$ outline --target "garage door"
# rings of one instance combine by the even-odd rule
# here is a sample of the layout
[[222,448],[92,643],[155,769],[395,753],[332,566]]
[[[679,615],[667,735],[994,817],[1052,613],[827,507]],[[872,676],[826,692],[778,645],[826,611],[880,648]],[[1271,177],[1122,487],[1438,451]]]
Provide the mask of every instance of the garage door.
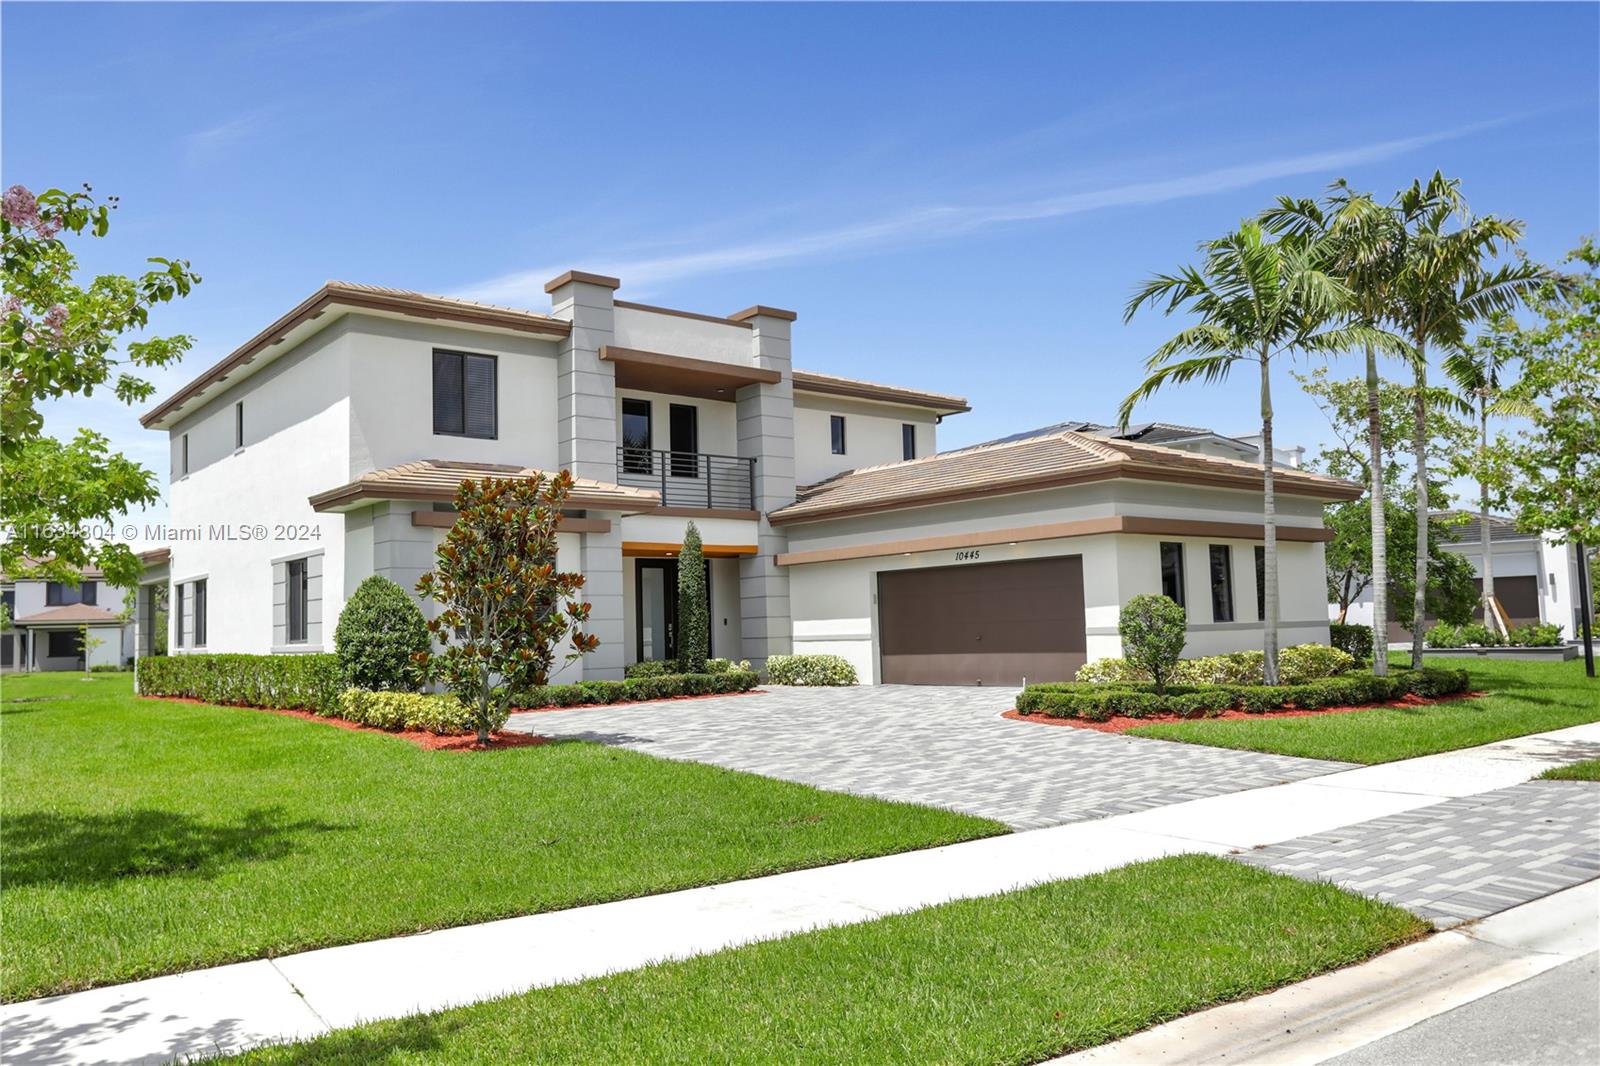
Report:
[[[1537,623],[1539,619],[1539,595],[1537,580],[1534,576],[1497,577],[1495,581],[1495,593],[1503,608],[1515,624]],[[1474,615],[1478,621],[1482,621],[1481,601]],[[1482,585],[1481,578],[1473,580],[1481,597]]]
[[977,685],[1071,679],[1086,657],[1082,562],[1081,555],[1011,562],[880,572],[878,580],[878,606],[882,679],[885,683]]

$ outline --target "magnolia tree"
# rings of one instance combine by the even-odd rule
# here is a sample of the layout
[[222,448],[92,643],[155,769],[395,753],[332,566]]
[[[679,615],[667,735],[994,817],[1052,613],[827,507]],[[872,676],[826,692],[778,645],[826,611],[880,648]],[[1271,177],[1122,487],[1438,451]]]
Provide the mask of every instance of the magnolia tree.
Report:
[[1124,657],[1128,662],[1149,672],[1159,693],[1165,693],[1165,685],[1180,657],[1186,642],[1186,614],[1182,607],[1166,596],[1145,594],[1133,596],[1120,612],[1119,629],[1122,640]]
[[504,725],[514,692],[547,683],[559,645],[567,638],[571,646],[563,661],[573,661],[598,646],[598,638],[582,631],[591,607],[579,599],[583,575],[557,570],[557,530],[561,509],[574,483],[569,471],[548,478],[463,480],[454,498],[459,517],[438,549],[435,569],[422,576],[417,593],[443,608],[427,625],[444,650],[415,656],[427,677],[440,682],[466,704],[473,717],[479,743],[488,745],[492,733]]
[[4,305],[0,341],[0,453],[6,468],[6,488],[0,507],[6,535],[0,539],[0,570],[77,582],[82,566],[95,565],[113,586],[134,585],[141,567],[127,545],[90,542],[81,531],[88,523],[112,523],[123,514],[160,498],[153,473],[114,451],[105,435],[83,428],[68,442],[45,436],[40,404],[53,398],[107,391],[125,405],[145,401],[155,389],[139,372],[179,360],[193,342],[188,336],[144,336],[152,308],[188,294],[199,279],[185,260],[150,258],[153,268],[134,278],[108,273],[82,282],[67,238],[104,237],[116,199],[98,202],[87,185],[80,193],[50,189],[35,195],[22,185],[12,185],[0,204],[0,241],[3,245]]

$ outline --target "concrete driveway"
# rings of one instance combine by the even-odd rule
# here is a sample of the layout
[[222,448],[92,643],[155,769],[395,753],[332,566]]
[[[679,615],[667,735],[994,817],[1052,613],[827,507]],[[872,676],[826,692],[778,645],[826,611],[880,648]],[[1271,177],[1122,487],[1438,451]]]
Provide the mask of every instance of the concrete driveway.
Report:
[[1348,764],[1194,746],[1002,719],[999,714],[1013,705],[1015,689],[951,687],[885,686],[815,689],[771,686],[756,694],[516,714],[507,728],[616,745],[667,758],[696,761],[840,791],[947,808],[1003,821],[1020,830],[1121,814],[1348,769]]

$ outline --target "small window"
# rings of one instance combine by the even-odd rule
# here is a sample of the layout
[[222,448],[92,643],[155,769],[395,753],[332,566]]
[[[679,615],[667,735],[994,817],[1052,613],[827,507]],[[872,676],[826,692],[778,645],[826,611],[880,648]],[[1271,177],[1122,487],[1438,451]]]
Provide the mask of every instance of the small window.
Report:
[[189,435],[186,433],[181,435],[181,448],[180,471],[180,475],[187,475],[190,469],[189,450]]
[[652,458],[651,453],[653,435],[652,418],[652,406],[649,400],[635,399],[623,399],[622,404],[622,421],[623,472],[648,475],[652,472]]
[[1258,620],[1265,621],[1265,592],[1266,576],[1265,547],[1259,545],[1254,547],[1254,557],[1256,581],[1256,593]]
[[195,647],[205,647],[207,640],[207,580],[199,580],[193,583],[193,642]]
[[243,400],[235,403],[235,448],[242,448],[244,445],[244,407]]
[[831,450],[833,455],[846,455],[845,417],[840,415],[831,415],[830,420]]
[[1160,546],[1160,561],[1162,594],[1181,606],[1185,606],[1183,544],[1174,542],[1162,542]]
[[82,632],[75,630],[51,630],[48,637],[47,655],[52,658],[83,658]]
[[1233,622],[1233,607],[1231,561],[1231,551],[1228,545],[1210,545],[1209,553],[1211,585],[1212,613],[1214,622]]
[[433,410],[435,434],[491,439],[497,436],[497,359],[491,356],[435,350],[433,354]]
[[669,408],[669,425],[671,457],[671,474],[676,477],[698,477],[698,408],[692,405],[671,404]]
[[63,582],[46,582],[46,606],[60,606],[82,604],[97,605],[97,583],[92,581],[82,581],[76,588]]
[[306,643],[308,638],[307,607],[309,586],[307,560],[302,558],[288,561],[286,568],[287,586],[286,625],[286,639],[288,643]]
[[179,647],[186,647],[186,633],[184,624],[187,588],[184,584],[176,584],[174,588],[174,607],[173,616],[175,628],[175,645]]
[[902,424],[902,436],[903,460],[911,460],[916,458],[916,433],[914,424]]

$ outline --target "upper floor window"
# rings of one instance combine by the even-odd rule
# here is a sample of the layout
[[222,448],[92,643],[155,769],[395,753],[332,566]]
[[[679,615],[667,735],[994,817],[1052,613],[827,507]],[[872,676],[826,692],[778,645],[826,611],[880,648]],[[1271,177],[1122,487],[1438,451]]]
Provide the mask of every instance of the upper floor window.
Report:
[[244,406],[243,401],[237,401],[234,409],[235,448],[242,448],[244,444]]
[[622,404],[622,428],[623,470],[627,473],[648,474],[652,473],[652,457],[650,453],[653,437],[651,401],[640,399],[623,399]]
[[902,424],[902,436],[903,460],[909,460],[916,458],[916,441],[915,424]]
[[1160,546],[1160,565],[1162,594],[1181,606],[1185,606],[1183,544],[1175,542],[1162,542]]
[[672,452],[671,473],[677,477],[698,477],[698,408],[692,405],[670,404],[669,409],[669,424],[670,446]]
[[434,433],[492,439],[497,436],[497,358],[492,356],[436,350],[433,354],[433,409]]
[[189,450],[189,435],[186,433],[181,435],[180,448],[180,475],[187,475],[190,469]]
[[48,582],[46,586],[46,606],[61,606],[79,604],[97,605],[97,583],[93,581],[83,581],[75,588],[63,582]]
[[831,415],[830,419],[831,453],[839,456],[846,454],[845,417],[840,415]]
[[1210,545],[1209,550],[1213,622],[1232,622],[1234,617],[1233,606],[1231,563],[1231,551],[1228,545]]

